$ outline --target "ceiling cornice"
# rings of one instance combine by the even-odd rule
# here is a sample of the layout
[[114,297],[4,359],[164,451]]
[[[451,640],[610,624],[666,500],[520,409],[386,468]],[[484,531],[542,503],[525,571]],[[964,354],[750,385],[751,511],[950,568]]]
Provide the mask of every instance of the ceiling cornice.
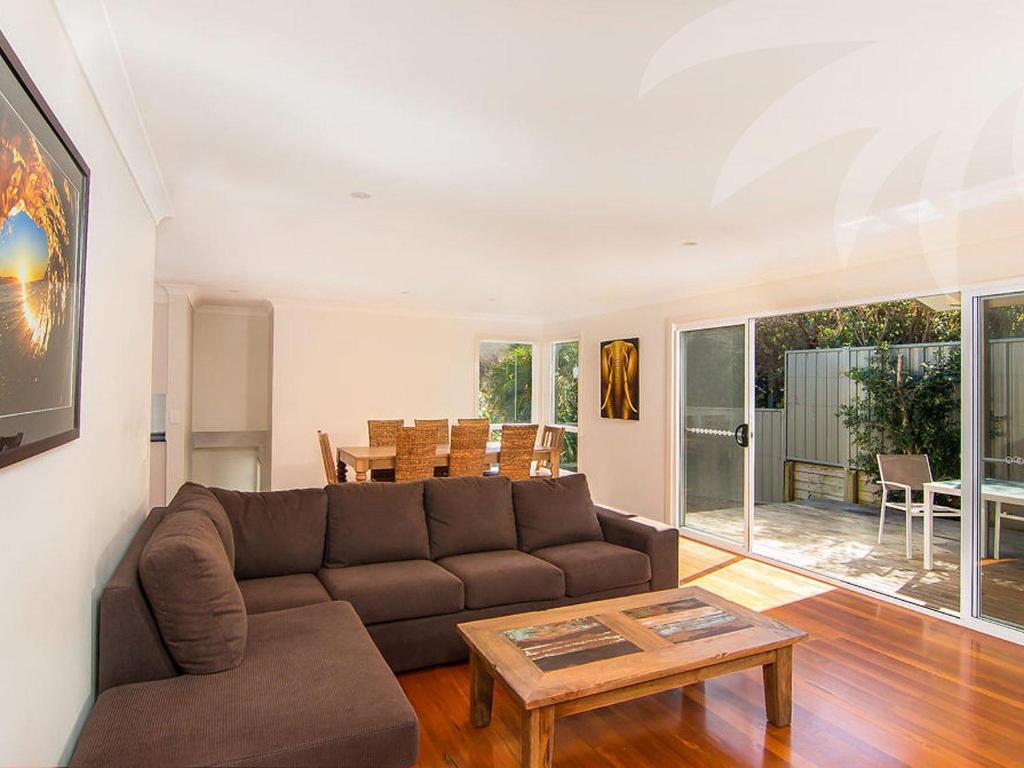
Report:
[[138,106],[103,0],[55,0],[55,5],[87,79],[123,156],[156,223],[175,215]]

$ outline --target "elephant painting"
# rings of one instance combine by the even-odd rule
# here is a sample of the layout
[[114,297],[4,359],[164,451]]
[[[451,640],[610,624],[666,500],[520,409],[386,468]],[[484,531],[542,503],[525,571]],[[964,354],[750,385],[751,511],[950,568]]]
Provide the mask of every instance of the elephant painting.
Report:
[[602,342],[600,350],[601,374],[601,415],[605,418],[629,420],[639,420],[639,338],[633,338]]

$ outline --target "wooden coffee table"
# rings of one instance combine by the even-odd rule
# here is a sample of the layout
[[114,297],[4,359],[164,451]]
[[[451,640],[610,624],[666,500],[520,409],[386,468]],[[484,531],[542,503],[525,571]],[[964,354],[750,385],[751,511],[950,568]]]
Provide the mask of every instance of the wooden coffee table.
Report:
[[756,666],[762,666],[768,721],[781,728],[790,724],[792,683],[792,646],[806,637],[805,633],[693,586],[460,624],[459,629],[470,648],[470,715],[474,726],[483,727],[490,723],[494,680],[500,680],[522,712],[522,766],[536,768],[552,765],[554,717],[570,715],[687,685]]

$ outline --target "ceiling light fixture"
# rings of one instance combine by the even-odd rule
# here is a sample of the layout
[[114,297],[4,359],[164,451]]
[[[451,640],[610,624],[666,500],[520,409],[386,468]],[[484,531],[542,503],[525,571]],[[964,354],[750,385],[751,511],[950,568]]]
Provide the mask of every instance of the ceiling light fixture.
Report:
[[698,241],[690,240],[686,241],[685,241],[681,244],[685,247],[693,247],[699,245]]
[[362,200],[366,200],[371,198],[371,194],[367,192],[359,191],[350,192],[350,196],[355,199]]

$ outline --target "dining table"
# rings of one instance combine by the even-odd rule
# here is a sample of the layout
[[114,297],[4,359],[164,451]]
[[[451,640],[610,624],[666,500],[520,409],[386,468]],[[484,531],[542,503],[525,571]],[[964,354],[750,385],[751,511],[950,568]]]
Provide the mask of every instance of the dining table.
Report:
[[[1022,516],[1006,514],[1003,509],[1003,505],[1024,506],[1024,484],[985,478],[981,483],[981,523],[980,530],[984,532],[983,539],[983,548],[987,550],[988,529],[987,504],[994,503],[997,522],[1004,518],[1024,520]],[[933,555],[932,550],[934,497],[940,495],[962,497],[962,480],[941,480],[923,484],[924,507],[923,511],[924,529],[923,563],[926,570],[933,570]],[[997,524],[994,545],[997,558],[1000,546],[999,536],[1001,526]]]
[[[349,446],[337,448],[338,478],[340,482],[347,482],[347,470],[350,466],[354,470],[356,483],[368,480],[368,471],[376,469],[395,469],[396,446]],[[537,445],[533,450],[533,461],[547,460],[550,464],[551,477],[556,479],[559,475],[560,450],[555,447]],[[500,464],[501,450],[501,442],[488,442],[483,464]],[[435,467],[448,467],[450,458],[450,444],[436,445]]]

